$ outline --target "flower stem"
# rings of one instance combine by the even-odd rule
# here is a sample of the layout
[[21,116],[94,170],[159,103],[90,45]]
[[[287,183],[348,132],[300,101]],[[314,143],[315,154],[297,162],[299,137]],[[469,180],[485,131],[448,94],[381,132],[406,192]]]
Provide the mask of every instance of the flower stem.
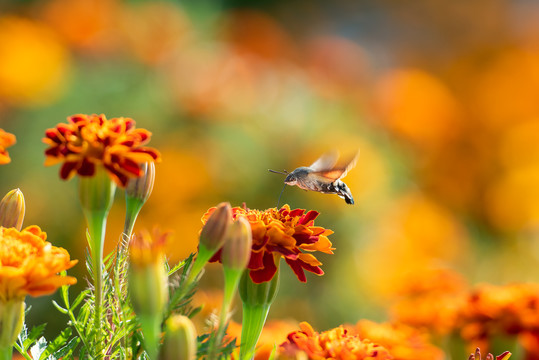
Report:
[[144,337],[144,346],[147,354],[150,360],[156,360],[158,355],[158,349],[160,341],[161,333],[160,318],[153,316],[143,316],[139,318],[142,330]]
[[270,308],[277,294],[279,285],[279,259],[277,259],[277,271],[271,280],[261,283],[254,283],[250,277],[248,271],[244,272],[239,285],[239,291],[243,306],[243,312],[242,329],[239,360],[249,360],[253,358],[255,354],[255,349],[267,317]]
[[95,298],[94,317],[94,328],[97,334],[96,343],[96,351],[98,358],[101,356],[102,350],[102,327],[101,325],[103,301],[103,249],[105,236],[106,220],[108,211],[85,211],[85,215],[88,223],[88,231],[90,236],[89,243],[93,262]]
[[241,335],[240,356],[240,360],[249,360],[254,357],[256,345],[261,333],[271,306],[271,304],[253,305],[245,305],[244,303],[243,310],[242,331]]
[[11,360],[12,358],[12,353],[13,347],[11,346],[8,346],[0,348],[0,360]]
[[218,330],[210,345],[208,359],[217,359],[217,348],[221,343],[225,333],[228,316],[233,298],[238,288],[239,282],[244,269],[240,269],[224,268],[225,285],[221,312],[219,322]]
[[123,233],[128,237],[126,238],[130,239],[132,234],[133,229],[137,218],[141,210],[144,203],[138,199],[126,195],[126,213]]

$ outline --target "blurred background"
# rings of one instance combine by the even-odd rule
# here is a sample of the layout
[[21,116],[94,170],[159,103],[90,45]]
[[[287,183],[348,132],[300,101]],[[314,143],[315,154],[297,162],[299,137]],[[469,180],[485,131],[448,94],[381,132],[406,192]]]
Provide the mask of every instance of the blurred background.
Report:
[[[163,162],[157,166],[156,185],[135,229],[158,226],[175,232],[169,246],[170,262],[177,262],[196,250],[200,219],[207,209],[223,201],[259,209],[275,207],[284,177],[267,172],[309,165],[325,152],[337,148],[342,154],[362,150],[356,167],[345,179],[357,203],[349,207],[339,197],[286,188],[282,199],[292,207],[320,211],[316,224],[333,230],[334,255],[320,255],[325,276],[308,276],[308,284],[300,284],[287,266],[283,266],[281,289],[269,318],[309,322],[319,330],[362,319],[386,320],[388,307],[410,278],[416,279],[441,270],[455,271],[469,283],[534,281],[539,273],[539,2],[521,0],[431,1],[345,0],[239,1],[1,0],[0,5],[0,128],[17,135],[17,144],[8,150],[13,162],[0,168],[1,193],[20,187],[28,204],[25,225],[39,224],[53,244],[65,247],[81,262],[70,272],[79,278],[78,288],[85,286],[85,225],[78,204],[76,179],[65,182],[58,177],[59,166],[44,168],[44,131],[76,113],[131,117],[154,134],[150,145],[162,151]],[[35,308],[27,318],[30,325],[48,320],[50,329],[61,328],[66,321],[57,315],[58,324],[51,323],[51,297],[27,300]],[[107,249],[115,247],[123,225],[124,197],[119,191],[108,224]],[[202,283],[210,297],[221,285],[219,266],[210,267]]]

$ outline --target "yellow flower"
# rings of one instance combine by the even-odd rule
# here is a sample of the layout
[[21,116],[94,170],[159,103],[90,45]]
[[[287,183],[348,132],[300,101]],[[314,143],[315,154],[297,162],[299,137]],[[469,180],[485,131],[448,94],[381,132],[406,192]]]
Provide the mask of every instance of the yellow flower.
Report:
[[39,296],[51,294],[60,286],[76,284],[75,277],[57,275],[58,273],[68,269],[76,264],[78,260],[70,260],[70,255],[65,249],[53,246],[46,239],[46,234],[37,226],[29,226],[21,231],[11,228],[0,227],[0,274],[0,303],[18,299],[23,299],[26,295]]
[[89,115],[79,114],[68,117],[68,124],[61,123],[54,128],[46,130],[46,137],[42,139],[49,147],[45,152],[47,157],[44,165],[52,165],[63,162],[60,172],[61,179],[68,179],[77,174],[81,176],[91,177],[96,173],[96,166],[103,166],[107,171],[109,176],[121,187],[126,187],[129,178],[142,176],[142,165],[147,162],[160,161],[160,155],[157,150],[142,146],[150,141],[151,133],[144,129],[135,129],[135,120],[128,118],[113,118],[108,121],[104,115]]
[[57,98],[61,94],[70,63],[70,57],[68,52],[57,36],[47,25],[25,18],[14,16],[2,16],[0,20],[0,68],[0,97],[8,103],[19,106],[49,103]]

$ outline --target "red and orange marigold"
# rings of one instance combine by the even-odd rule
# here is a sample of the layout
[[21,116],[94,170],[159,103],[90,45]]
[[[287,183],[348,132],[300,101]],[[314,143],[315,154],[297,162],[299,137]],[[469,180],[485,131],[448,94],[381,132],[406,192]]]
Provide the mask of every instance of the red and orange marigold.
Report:
[[30,226],[20,231],[14,228],[8,228],[0,227],[0,276],[0,302],[4,303],[13,300],[21,300],[27,295],[40,296],[52,293],[59,287],[76,283],[76,279],[72,277],[57,275],[61,272],[70,268],[76,264],[78,260],[70,260],[70,255],[65,249],[53,246],[46,239],[46,234],[37,226]]
[[287,337],[287,341],[281,344],[278,351],[281,358],[298,358],[299,353],[304,352],[308,359],[317,360],[331,359],[340,360],[357,360],[366,359],[370,360],[381,359],[394,359],[388,350],[382,346],[374,343],[367,339],[362,339],[357,335],[352,334],[342,326],[320,333],[314,331],[308,323],[304,322],[300,324],[301,330],[290,333]]
[[[270,282],[277,270],[276,260],[282,256],[301,282],[306,282],[305,270],[318,275],[324,275],[320,267],[321,263],[310,252],[318,251],[331,254],[334,249],[327,236],[334,232],[321,227],[314,226],[314,221],[319,214],[318,212],[311,210],[305,213],[303,209],[290,210],[289,205],[285,205],[280,209],[272,208],[262,211],[236,207],[232,209],[233,220],[240,216],[245,216],[251,225],[253,242],[250,259],[247,267],[251,278],[254,283]],[[205,223],[215,208],[211,208],[202,218],[202,222]],[[221,261],[221,249],[209,261]]]
[[16,140],[15,136],[13,134],[6,132],[2,129],[0,129],[0,165],[6,164],[10,162],[11,160],[8,153],[6,149],[7,148],[15,144]]
[[46,131],[46,137],[42,140],[50,147],[45,150],[46,158],[45,166],[52,165],[63,162],[60,172],[61,179],[68,179],[77,174],[81,176],[94,176],[97,166],[103,166],[107,171],[110,177],[121,187],[125,187],[129,178],[137,177],[142,175],[141,163],[160,161],[160,155],[157,150],[143,146],[150,141],[151,133],[144,129],[136,129],[134,120],[130,118],[114,118],[107,120],[105,115],[89,115],[79,114],[68,117],[68,124],[62,123]]

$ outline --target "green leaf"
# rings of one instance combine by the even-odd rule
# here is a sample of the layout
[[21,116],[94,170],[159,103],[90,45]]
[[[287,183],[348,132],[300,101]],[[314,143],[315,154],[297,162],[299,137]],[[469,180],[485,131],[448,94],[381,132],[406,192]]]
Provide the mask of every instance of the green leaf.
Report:
[[42,358],[42,355],[45,350],[47,346],[46,338],[42,337],[30,348],[30,353],[33,359],[38,359],[42,360],[46,358],[46,356]]
[[54,353],[64,346],[67,341],[71,336],[72,332],[71,328],[65,328],[60,334],[60,335],[50,342],[49,343],[47,347],[43,353],[40,360],[43,360],[47,356]]
[[76,337],[74,337],[64,346],[60,348],[53,354],[55,358],[60,359],[60,358],[71,359],[75,348],[80,343],[80,339]]
[[90,292],[89,290],[85,290],[81,292],[73,302],[70,308],[72,310],[78,307],[79,305]]
[[42,324],[40,325],[32,328],[30,332],[28,333],[27,337],[24,341],[23,343],[23,347],[25,351],[40,338],[46,326],[46,324]]
[[56,301],[52,300],[53,305],[55,306],[58,311],[64,314],[68,314],[69,311],[66,309],[60,306]]

